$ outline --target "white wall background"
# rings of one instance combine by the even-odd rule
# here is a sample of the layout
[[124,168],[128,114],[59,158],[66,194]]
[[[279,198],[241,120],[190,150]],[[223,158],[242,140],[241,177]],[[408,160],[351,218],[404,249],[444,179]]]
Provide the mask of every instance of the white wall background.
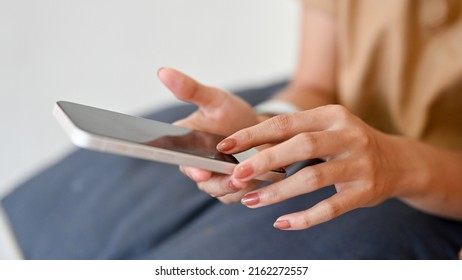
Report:
[[52,106],[56,100],[69,100],[127,113],[139,114],[150,108],[164,106],[175,101],[154,75],[160,66],[175,67],[208,84],[230,88],[246,85],[257,85],[289,75],[295,63],[298,5],[297,0],[106,0],[0,0],[0,196],[71,149],[71,145],[63,132],[51,115]]

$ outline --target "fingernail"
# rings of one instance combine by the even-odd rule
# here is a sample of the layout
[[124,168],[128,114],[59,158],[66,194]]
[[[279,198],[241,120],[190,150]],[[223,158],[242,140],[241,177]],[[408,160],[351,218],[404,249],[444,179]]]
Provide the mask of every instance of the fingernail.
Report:
[[253,193],[248,193],[241,199],[241,203],[245,205],[246,206],[254,206],[260,203],[260,201],[259,194],[255,192]]
[[273,224],[273,228],[274,227],[278,229],[284,230],[292,228],[291,227],[290,222],[287,220],[283,219],[279,219]]
[[157,71],[157,76],[159,76],[159,73],[166,67],[160,67]]
[[234,171],[234,177],[237,179],[244,179],[251,176],[254,172],[254,170],[251,164],[247,163],[244,163],[237,166]]
[[223,140],[217,145],[217,150],[224,152],[228,151],[235,147],[236,145],[236,140],[232,138],[227,138]]

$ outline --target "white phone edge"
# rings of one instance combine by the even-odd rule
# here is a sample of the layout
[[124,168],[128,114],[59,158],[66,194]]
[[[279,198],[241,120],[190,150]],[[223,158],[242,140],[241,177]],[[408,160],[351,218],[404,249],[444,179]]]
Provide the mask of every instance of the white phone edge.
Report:
[[[82,130],[73,123],[57,103],[54,105],[53,114],[69,137],[72,143],[79,147],[102,152],[106,152],[120,155],[139,158],[154,161],[177,165],[181,165],[205,169],[223,174],[231,174],[236,164],[183,153],[144,145],[116,139],[95,135]],[[280,181],[286,177],[286,173],[271,171],[256,177],[257,180],[272,182]]]

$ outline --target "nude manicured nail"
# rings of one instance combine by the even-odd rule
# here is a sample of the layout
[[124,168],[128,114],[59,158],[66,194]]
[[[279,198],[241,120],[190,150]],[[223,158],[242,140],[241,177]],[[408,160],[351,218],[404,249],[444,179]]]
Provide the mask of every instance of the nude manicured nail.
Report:
[[273,225],[275,228],[283,230],[290,229],[291,227],[290,222],[288,220],[282,219],[278,219]]
[[224,152],[228,151],[235,147],[236,145],[236,140],[232,138],[227,138],[223,140],[217,145],[217,150]]
[[237,179],[244,179],[251,176],[254,172],[254,169],[251,164],[247,163],[244,163],[237,166],[234,171],[234,177]]
[[164,69],[166,68],[164,67],[160,67],[157,71],[157,76],[159,76],[159,73]]
[[245,205],[246,206],[254,206],[260,203],[259,193],[248,193],[241,199],[241,203]]

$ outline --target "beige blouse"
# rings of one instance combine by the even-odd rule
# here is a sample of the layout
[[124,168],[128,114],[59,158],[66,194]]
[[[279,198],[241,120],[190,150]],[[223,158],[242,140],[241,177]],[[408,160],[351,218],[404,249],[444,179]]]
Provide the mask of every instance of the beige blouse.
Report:
[[385,132],[399,134],[444,147],[462,150],[462,1],[440,0],[388,0],[384,1],[364,0],[303,0],[306,4],[329,13],[337,19],[339,30],[338,54],[339,58],[338,73],[338,94],[339,102],[347,107],[354,113],[373,126]]

